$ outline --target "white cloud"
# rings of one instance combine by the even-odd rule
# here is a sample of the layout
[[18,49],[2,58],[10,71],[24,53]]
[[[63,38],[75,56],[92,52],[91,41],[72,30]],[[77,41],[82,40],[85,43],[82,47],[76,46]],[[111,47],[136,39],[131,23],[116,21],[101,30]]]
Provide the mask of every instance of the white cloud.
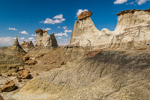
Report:
[[41,29],[46,30],[51,30],[51,28],[45,28],[47,29],[43,28]]
[[40,23],[48,24],[52,24],[61,23],[66,20],[64,19],[62,14],[59,15],[57,15],[53,17],[53,19],[48,18],[47,17],[45,21],[41,21]]
[[68,29],[67,26],[63,26],[65,27],[61,27],[64,29]]
[[129,2],[131,3],[126,3],[126,5],[130,5],[129,4],[131,5],[135,3],[133,2]]
[[147,2],[148,1],[150,1],[150,0],[137,0],[135,1],[139,4],[137,5],[141,5]]
[[14,41],[13,37],[1,37],[0,40],[0,45],[9,46],[9,45],[13,45]]
[[32,37],[27,38],[30,40],[34,40],[34,38]]
[[36,34],[32,34],[31,36],[36,36]]
[[60,28],[60,26],[57,27]]
[[24,34],[29,34],[25,31],[22,31],[19,33]]
[[72,30],[64,30],[65,33],[70,32],[72,32]]
[[128,1],[126,0],[117,0],[113,3],[116,4],[122,4]]
[[20,40],[24,40],[24,37],[23,37],[21,38],[20,39]]
[[10,30],[18,30],[15,28],[7,28]]
[[63,32],[55,34],[55,36],[64,36],[62,35],[67,36],[69,35],[66,33],[61,33]]
[[80,14],[85,11],[88,11],[88,9],[83,9],[85,10],[79,9],[77,13],[76,12],[76,17],[80,15],[78,14]]
[[62,37],[58,37],[58,39],[62,39]]

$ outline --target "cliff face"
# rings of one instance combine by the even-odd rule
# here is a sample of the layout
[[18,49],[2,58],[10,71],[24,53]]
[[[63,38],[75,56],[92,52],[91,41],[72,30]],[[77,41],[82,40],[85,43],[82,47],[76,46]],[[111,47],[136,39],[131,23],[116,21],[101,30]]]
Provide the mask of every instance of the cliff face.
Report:
[[[136,48],[150,44],[150,14],[149,10],[126,10],[128,11],[123,11],[117,14],[119,16],[117,25],[115,31],[109,31],[108,29],[104,29],[100,31],[96,28],[90,17],[89,17],[82,19],[79,20],[75,22],[74,29],[72,33],[70,44],[70,45],[79,46],[89,46],[92,48],[114,48],[127,49]],[[81,15],[83,15],[82,12]]]

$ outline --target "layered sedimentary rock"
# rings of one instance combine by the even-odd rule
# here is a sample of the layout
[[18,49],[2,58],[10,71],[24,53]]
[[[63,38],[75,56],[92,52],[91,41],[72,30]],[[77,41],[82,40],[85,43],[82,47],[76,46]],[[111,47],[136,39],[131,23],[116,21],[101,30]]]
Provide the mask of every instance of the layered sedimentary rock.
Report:
[[39,29],[35,31],[36,33],[36,37],[37,35],[35,46],[49,47],[57,47],[58,46],[57,41],[53,32],[51,35],[48,35],[48,31],[40,29]]
[[26,42],[27,41],[23,41],[23,44],[22,42],[21,47],[27,52],[28,52],[34,48],[34,45],[32,41]]
[[18,37],[16,37],[16,39],[14,41],[14,45],[7,48],[7,50],[5,50],[5,53],[8,54],[16,55],[17,54],[25,54],[27,53],[23,50],[18,41]]
[[[141,46],[145,46],[149,44],[150,44],[150,9],[144,10],[137,10],[133,9],[133,10],[122,11],[116,15],[120,16],[118,18],[118,22],[115,31],[109,31],[108,29],[104,29],[100,31],[96,28],[90,17],[88,17],[75,21],[74,29],[72,33],[71,38],[70,45],[83,46],[89,46],[92,48],[117,48],[126,49],[137,48]],[[84,12],[80,14],[83,15],[84,13]]]
[[2,53],[0,53],[0,73],[9,73],[16,72],[20,66],[24,66],[25,63],[24,62],[22,59],[16,56],[9,55]]

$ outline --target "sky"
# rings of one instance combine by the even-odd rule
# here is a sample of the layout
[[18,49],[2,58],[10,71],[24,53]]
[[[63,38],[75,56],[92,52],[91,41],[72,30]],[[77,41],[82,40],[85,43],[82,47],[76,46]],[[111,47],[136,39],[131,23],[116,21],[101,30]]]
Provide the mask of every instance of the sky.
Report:
[[150,8],[150,0],[0,0],[0,46],[9,46],[13,45],[14,40],[17,35],[20,43],[20,44],[24,41],[32,41],[35,43],[36,39],[36,35],[35,31],[39,28],[44,29],[42,30],[47,30],[49,35],[53,33],[53,31],[55,35],[59,45],[65,45],[69,44],[71,36],[74,26],[76,20],[78,20],[78,15],[84,11],[92,11],[93,14],[92,14],[91,18],[98,30],[103,30],[101,29],[106,28],[112,31],[114,31],[115,28],[117,24],[117,20],[118,16],[116,14],[124,10],[139,9],[144,10]]

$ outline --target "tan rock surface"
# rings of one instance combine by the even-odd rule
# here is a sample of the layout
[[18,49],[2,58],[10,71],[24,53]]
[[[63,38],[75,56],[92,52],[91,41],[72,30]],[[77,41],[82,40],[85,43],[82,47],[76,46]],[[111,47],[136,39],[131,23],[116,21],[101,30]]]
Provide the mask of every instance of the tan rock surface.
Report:
[[9,92],[15,89],[15,85],[14,81],[7,81],[1,88],[3,92]]

